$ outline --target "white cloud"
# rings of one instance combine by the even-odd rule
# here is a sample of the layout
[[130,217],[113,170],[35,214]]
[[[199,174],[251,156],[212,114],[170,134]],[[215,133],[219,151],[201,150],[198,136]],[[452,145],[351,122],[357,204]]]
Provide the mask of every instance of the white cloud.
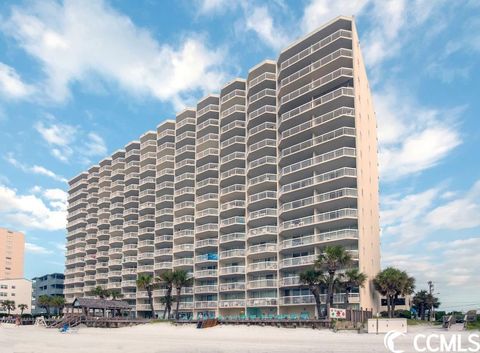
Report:
[[474,185],[465,195],[449,202],[432,210],[426,217],[428,223],[437,228],[453,230],[468,229],[480,226],[480,179]]
[[[392,252],[396,249],[390,249],[384,252],[382,256],[384,266],[393,266],[408,270],[408,272],[416,278],[416,286],[417,290],[426,289],[427,285],[427,281],[433,281],[435,286],[435,291],[438,292],[442,307],[446,309],[453,310],[472,309],[468,305],[463,303],[473,303],[476,299],[476,293],[478,293],[478,283],[480,283],[480,262],[472,260],[478,257],[478,249],[480,249],[480,236],[468,237],[470,238],[431,242],[425,246],[431,251],[426,251],[420,254],[400,254]],[[463,290],[457,290],[460,286]]]
[[275,50],[279,50],[285,46],[291,39],[288,37],[280,26],[275,26],[273,17],[272,17],[269,9],[265,6],[256,7],[244,6],[245,16],[245,29],[255,32],[260,39],[267,45]]
[[[445,190],[445,186],[437,186],[422,192],[404,195],[398,194],[381,197],[381,209],[382,237],[396,245],[413,244],[439,231],[445,231],[471,229],[480,226],[480,179],[470,189],[462,193],[449,190]],[[443,196],[449,194],[448,199]]]
[[14,166],[26,173],[30,173],[45,176],[61,182],[67,182],[67,179],[42,166],[37,165],[29,166],[24,164],[20,162],[14,157],[12,153],[8,153],[5,157],[5,160]]
[[224,61],[223,50],[207,48],[202,39],[197,35],[180,37],[175,46],[160,43],[146,30],[135,25],[130,18],[120,13],[101,0],[87,2],[65,1],[62,5],[52,1],[35,3],[29,8],[14,7],[11,15],[2,27],[5,33],[13,37],[23,49],[42,63],[46,77],[44,92],[55,101],[63,101],[70,96],[69,86],[74,83],[83,83],[88,87],[88,82],[100,79],[106,82],[114,82],[126,91],[138,95],[149,95],[162,100],[173,101],[180,105],[184,94],[189,94],[200,90],[206,92],[218,88],[225,80],[225,75],[220,66]]
[[308,33],[331,20],[335,17],[342,15],[347,16],[354,15],[360,12],[368,2],[368,0],[338,0],[334,1],[324,0],[311,0],[305,8],[303,12],[302,27],[304,33]]
[[63,147],[69,144],[74,140],[76,132],[76,128],[73,126],[62,124],[52,124],[47,126],[42,122],[38,122],[35,126],[36,129],[47,142],[52,145],[57,145]]
[[53,251],[39,245],[34,244],[32,243],[26,242],[25,245],[25,250],[27,253],[40,254],[52,254],[53,252]]
[[374,94],[378,124],[379,152],[379,163],[382,180],[387,181],[395,180],[405,176],[423,171],[440,163],[451,151],[462,143],[459,127],[460,117],[466,107],[443,110],[424,107],[418,104],[407,94],[401,93],[399,89],[387,87],[384,91]]
[[85,143],[85,155],[90,156],[101,156],[106,154],[107,152],[107,148],[105,142],[102,137],[101,137],[97,134],[93,132],[91,132],[87,134],[87,140]]
[[197,7],[200,13],[206,15],[206,14],[210,14],[213,12],[224,11],[231,7],[234,0],[197,0]]
[[[61,230],[66,228],[66,214],[65,205],[63,202],[46,205],[42,198],[35,195],[26,195],[18,194],[17,190],[1,185],[0,186],[0,219],[3,224],[11,225],[17,227],[28,229],[55,230]],[[47,199],[47,202],[52,200]]]
[[15,70],[15,69],[1,62],[0,63],[0,93],[10,98],[23,98],[30,95],[33,91],[33,87],[23,82],[21,78]]
[[69,162],[71,158],[74,154],[80,156],[86,157],[97,156],[104,156],[107,152],[107,147],[105,142],[102,137],[95,132],[86,132],[78,127],[72,125],[57,123],[51,115],[48,123],[39,121],[35,126],[36,129],[51,148],[50,152],[54,157],[63,162]]

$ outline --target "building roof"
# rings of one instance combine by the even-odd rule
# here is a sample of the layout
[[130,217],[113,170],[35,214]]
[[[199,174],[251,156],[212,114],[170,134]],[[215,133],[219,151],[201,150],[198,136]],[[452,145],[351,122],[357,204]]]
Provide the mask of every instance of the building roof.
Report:
[[82,307],[94,309],[131,309],[128,303],[124,301],[111,300],[101,299],[85,298],[77,298],[73,301],[72,306],[75,307]]

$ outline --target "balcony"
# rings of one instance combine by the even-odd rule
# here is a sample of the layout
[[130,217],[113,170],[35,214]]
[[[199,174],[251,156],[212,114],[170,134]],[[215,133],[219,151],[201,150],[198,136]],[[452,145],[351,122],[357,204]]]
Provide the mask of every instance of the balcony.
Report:
[[328,222],[335,221],[341,219],[356,219],[358,214],[357,209],[351,208],[345,208],[336,211],[332,211],[315,215],[287,221],[283,222],[280,226],[281,231],[287,230],[295,228],[297,229],[301,227],[310,226]]
[[285,60],[280,63],[280,70],[284,70],[289,67],[312,54],[320,50],[334,41],[342,37],[348,39],[352,39],[352,32],[348,30],[340,29],[327,37],[303,50],[300,52]]
[[213,247],[217,247],[218,245],[218,240],[215,238],[209,238],[211,239],[197,240],[195,243],[195,248],[200,249],[198,248]]
[[219,269],[219,274],[222,275],[228,275],[241,274],[245,274],[245,266],[226,266],[228,267],[223,267]]
[[314,196],[313,196],[297,200],[283,204],[280,209],[281,213],[289,211],[296,211],[302,208],[327,202],[337,200],[343,198],[357,198],[357,189],[353,188],[343,188],[341,189],[334,190]]
[[193,266],[194,264],[194,259],[192,258],[181,258],[173,261],[173,265],[174,267],[187,266]]
[[218,304],[218,302],[216,301],[196,301],[194,305],[195,305],[195,309],[202,309],[217,308]]
[[280,173],[281,177],[312,167],[317,166],[320,164],[325,163],[332,160],[337,159],[344,157],[356,157],[356,152],[355,148],[346,147],[342,147],[333,151],[328,152],[314,157],[309,159],[298,162],[282,168]]
[[262,253],[276,253],[277,251],[277,244],[273,243],[266,243],[264,244],[260,244],[248,247],[247,251],[247,255],[252,255]]
[[172,262],[166,261],[162,262],[156,262],[154,266],[155,270],[171,270],[173,266]]
[[206,254],[198,255],[195,257],[195,263],[198,264],[206,262],[217,262],[218,260],[218,255],[215,253],[210,253]]
[[282,114],[279,118],[279,123],[282,124],[288,121],[298,117],[302,114],[313,109],[317,107],[325,104],[338,98],[342,96],[354,97],[354,88],[349,88],[341,87],[331,92],[317,98],[298,107],[288,111]]
[[263,115],[264,114],[275,114],[276,116],[276,106],[270,105],[266,105],[248,114],[248,118],[250,122],[251,121],[258,117]]
[[194,244],[182,244],[180,245],[176,245],[173,247],[173,251],[174,253],[187,252],[193,252],[194,250]]
[[356,134],[355,132],[355,128],[346,127],[342,127],[314,138],[297,144],[284,149],[281,152],[281,159],[301,152],[311,150],[309,149],[314,148],[317,150],[321,147],[321,145],[343,137],[355,138]]
[[257,280],[249,281],[247,284],[247,289],[251,290],[252,289],[256,289],[273,288],[277,288],[277,280],[275,279],[259,279],[261,280]]
[[232,99],[236,97],[244,98],[246,95],[246,94],[245,90],[236,89],[225,95],[221,98],[221,103],[223,104]]
[[219,112],[219,105],[214,104],[210,104],[205,107],[197,111],[197,119],[203,115],[211,111],[214,112]]
[[[351,60],[353,55],[352,50],[343,48],[341,48],[323,57],[302,69],[297,71],[281,80],[279,87],[280,90],[291,83],[303,78],[303,82],[309,79],[309,74],[314,72],[320,68],[325,66],[333,62],[339,58],[346,58]],[[342,61],[343,65],[348,65],[348,62]],[[342,65],[341,63],[338,65]]]
[[251,238],[259,236],[268,235],[277,235],[277,227],[275,226],[261,226],[263,227],[259,227],[251,229],[248,232],[248,238]]
[[194,292],[195,294],[210,293],[216,293],[218,290],[218,286],[216,285],[204,285],[200,286],[195,286],[194,288]]
[[312,177],[308,178],[298,181],[283,185],[280,189],[280,194],[286,194],[284,193],[294,192],[298,190],[310,187],[342,178],[346,177],[349,178],[356,178],[356,169],[352,168],[344,167]]
[[245,287],[245,282],[231,282],[227,283],[223,283],[219,285],[219,291],[223,292],[224,291],[244,291],[246,286]]
[[203,278],[217,277],[217,270],[214,270],[211,269],[207,270],[196,270],[194,276],[196,279]]
[[249,85],[249,89],[251,89],[255,86],[266,80],[276,81],[276,73],[266,72],[250,80]]
[[161,249],[157,249],[154,251],[154,255],[155,257],[172,256],[172,248],[163,248]]
[[275,261],[265,261],[263,262],[258,262],[250,264],[247,266],[248,272],[264,271],[268,271],[277,270],[277,262]]
[[219,243],[225,243],[237,241],[245,241],[245,233],[241,232],[236,232],[238,233],[232,233],[224,235],[221,235],[219,238]]
[[309,235],[296,238],[288,239],[282,241],[279,245],[280,250],[298,247],[311,244],[342,240],[345,239],[358,239],[358,229],[341,229],[333,231],[321,233],[316,235]]
[[289,258],[284,259],[280,261],[279,265],[280,269],[283,269],[289,267],[309,266],[313,265],[317,258],[317,256],[315,255],[307,255],[309,256],[304,256]]
[[277,298],[249,298],[251,299],[247,299],[247,306],[252,307],[257,307],[276,306],[277,304]]
[[232,299],[228,300],[220,300],[219,303],[219,307],[222,308],[234,308],[245,307],[246,301],[244,300],[235,299]]

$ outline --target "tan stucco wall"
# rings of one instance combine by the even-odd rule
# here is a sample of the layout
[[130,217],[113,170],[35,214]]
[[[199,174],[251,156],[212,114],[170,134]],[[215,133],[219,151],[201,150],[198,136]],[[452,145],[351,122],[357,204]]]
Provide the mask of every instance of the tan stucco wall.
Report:
[[0,228],[0,279],[9,278],[22,278],[24,275],[24,257],[25,237],[23,233],[7,230],[9,229]]
[[358,192],[359,232],[359,266],[361,271],[368,275],[368,283],[360,290],[361,296],[360,306],[364,308],[372,308],[376,313],[379,308],[379,297],[373,287],[372,280],[380,270],[379,199],[378,157],[377,134],[377,123],[372,98],[355,25],[353,22],[353,49],[354,71],[355,106],[356,133]]
[[[32,291],[32,282],[29,280],[21,278],[17,279],[6,279],[0,280],[0,301],[7,300],[11,300],[15,302],[15,310],[10,312],[12,314],[20,314],[20,310],[18,308],[18,304],[24,304],[28,305],[28,309],[24,310],[23,314],[27,314],[31,313]],[[0,306],[0,312],[7,312],[2,310]]]

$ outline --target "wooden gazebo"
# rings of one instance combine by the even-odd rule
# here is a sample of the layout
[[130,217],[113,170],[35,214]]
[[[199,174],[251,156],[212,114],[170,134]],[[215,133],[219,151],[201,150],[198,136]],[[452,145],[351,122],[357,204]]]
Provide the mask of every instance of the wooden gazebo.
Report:
[[114,317],[118,316],[123,317],[125,312],[128,314],[131,309],[128,303],[124,301],[101,299],[85,298],[77,298],[70,304],[65,305],[64,314],[82,314],[88,317],[94,316],[109,317]]

